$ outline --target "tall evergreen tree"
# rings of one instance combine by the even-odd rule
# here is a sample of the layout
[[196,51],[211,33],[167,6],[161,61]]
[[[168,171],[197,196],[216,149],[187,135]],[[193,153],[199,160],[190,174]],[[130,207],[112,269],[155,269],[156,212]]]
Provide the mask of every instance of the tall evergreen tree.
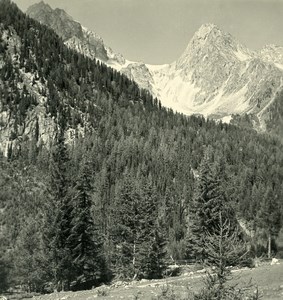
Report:
[[71,219],[71,226],[70,235],[68,239],[71,249],[71,254],[77,289],[78,288],[86,288],[91,287],[101,280],[102,276],[103,260],[104,262],[103,254],[101,233],[99,231],[97,224],[93,218],[92,211],[92,200],[93,188],[92,183],[93,173],[91,168],[91,164],[85,157],[82,162],[81,168],[78,174],[77,181],[73,191]]
[[60,130],[57,138],[57,142],[52,153],[50,169],[50,186],[52,198],[49,204],[48,211],[46,214],[46,221],[49,227],[46,233],[46,238],[47,247],[50,251],[50,259],[53,266],[53,280],[57,289],[68,289],[73,278],[73,275],[70,244],[68,239],[71,233],[71,216],[72,208],[70,200],[70,184],[68,176],[68,171],[69,155],[65,144],[64,131]]
[[115,249],[114,255],[114,261],[115,275],[122,278],[127,279],[133,278],[135,275],[136,258],[137,252],[138,222],[139,222],[138,208],[140,201],[140,196],[138,190],[138,188],[129,173],[126,173],[124,179],[121,184],[114,207],[115,211],[112,233],[112,238]]
[[218,227],[219,220],[218,216],[220,211],[222,212],[222,216],[224,219],[231,218],[231,224],[234,225],[233,215],[232,211],[227,204],[228,202],[227,196],[223,188],[223,184],[220,177],[217,173],[217,167],[213,163],[212,147],[208,147],[205,151],[203,159],[201,163],[192,204],[190,208],[188,240],[188,255],[202,261],[207,258],[206,247],[206,236],[207,232],[213,234],[214,230]]
[[[113,231],[113,238],[116,249],[115,255],[116,268],[116,272],[126,278],[161,278],[165,267],[164,259],[166,254],[165,247],[166,243],[165,239],[164,228],[162,230],[161,221],[158,217],[158,212],[159,204],[157,196],[156,189],[153,185],[151,178],[147,179],[145,183],[139,185],[135,184],[132,178],[127,174],[120,190],[117,206],[118,210],[116,211],[115,228]],[[143,182],[140,178],[138,182]]]
[[17,242],[13,251],[13,258],[14,271],[12,275],[16,282],[27,282],[28,286],[30,292],[34,291],[39,292],[43,292],[45,283],[50,280],[50,271],[48,257],[44,251],[42,237],[42,227],[41,220],[38,215],[35,219],[27,218],[25,226],[21,230],[17,239]]
[[138,277],[151,279],[156,278],[161,278],[165,269],[165,257],[166,253],[165,248],[166,242],[164,228],[161,224],[162,220],[159,220],[158,211],[159,204],[156,189],[153,185],[151,175],[142,187],[141,196],[141,200],[138,211],[139,219],[138,226],[137,249],[137,256],[136,269]]
[[232,278],[230,265],[240,265],[247,262],[248,250],[247,243],[245,243],[239,238],[241,234],[239,227],[237,228],[233,225],[231,225],[229,219],[223,220],[221,211],[219,211],[218,224],[214,229],[213,233],[206,231],[206,238],[205,242],[207,250],[207,259],[205,263],[206,271],[206,276],[204,279],[204,288],[199,293],[195,295],[194,299],[198,300],[209,299],[221,300],[224,299],[258,299],[255,293],[252,298],[248,297],[246,290],[251,287],[246,287],[241,289],[236,286],[228,283]]
[[267,187],[265,194],[263,196],[263,200],[261,201],[261,205],[259,210],[257,214],[257,223],[260,228],[262,228],[265,234],[267,242],[267,257],[271,259],[272,245],[272,240],[277,237],[282,225],[281,216],[280,206],[278,202],[278,197],[274,197],[274,193],[271,187]]

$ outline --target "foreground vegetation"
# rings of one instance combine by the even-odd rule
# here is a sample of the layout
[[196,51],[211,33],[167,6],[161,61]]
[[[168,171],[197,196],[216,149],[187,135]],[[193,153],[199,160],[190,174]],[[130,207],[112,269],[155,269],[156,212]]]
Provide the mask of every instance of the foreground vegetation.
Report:
[[[140,282],[122,283],[117,282],[111,286],[102,286],[92,290],[76,292],[62,292],[39,296],[35,296],[34,300],[51,300],[67,298],[71,300],[102,299],[107,300],[114,299],[143,300],[164,299],[179,300],[186,297],[192,297],[194,293],[199,292],[203,286],[203,274],[188,267],[184,275],[160,280],[149,280]],[[264,264],[257,268],[253,269],[245,269],[233,271],[233,280],[230,284],[238,284],[238,288],[245,286],[251,281],[251,288],[246,292],[252,296],[258,287],[260,299],[265,300],[273,300],[282,299],[283,291],[283,271],[282,264],[272,266],[269,264]],[[15,299],[15,295],[13,296],[5,295],[9,299]]]

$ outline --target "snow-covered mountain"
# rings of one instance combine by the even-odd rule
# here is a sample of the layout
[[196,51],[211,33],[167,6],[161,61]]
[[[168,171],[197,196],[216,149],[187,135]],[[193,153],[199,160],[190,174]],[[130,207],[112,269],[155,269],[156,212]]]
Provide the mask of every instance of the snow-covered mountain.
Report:
[[228,121],[233,114],[253,113],[258,119],[260,126],[264,130],[267,109],[283,86],[283,47],[267,46],[259,52],[251,51],[240,43],[229,34],[223,32],[216,26],[212,24],[205,24],[196,32],[182,55],[175,62],[164,65],[151,65],[140,62],[132,62],[127,60],[120,54],[115,53],[111,48],[105,45],[101,37],[95,33],[88,30],[61,9],[53,9],[43,1],[30,7],[26,12],[29,16],[54,29],[68,46],[86,55],[100,60],[136,81],[140,87],[148,90],[159,99],[164,106],[185,114],[201,114],[205,116]]
[[196,114],[198,113],[216,118],[221,118],[226,117],[232,114],[253,113],[259,114],[268,105],[282,85],[282,70],[275,65],[272,60],[265,60],[261,59],[261,55],[251,51],[239,43],[229,34],[223,33],[217,26],[210,24],[205,24],[195,34],[184,52],[178,60],[168,65],[161,68],[152,67],[148,66],[153,77],[155,91],[164,105],[170,107],[186,114]]

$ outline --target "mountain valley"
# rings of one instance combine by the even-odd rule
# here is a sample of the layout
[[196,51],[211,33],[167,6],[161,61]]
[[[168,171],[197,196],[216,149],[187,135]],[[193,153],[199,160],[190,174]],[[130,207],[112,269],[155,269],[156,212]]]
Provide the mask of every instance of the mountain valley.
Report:
[[[213,24],[203,25],[196,33],[181,57],[172,63],[160,66],[130,61],[106,46],[100,36],[88,30],[75,21],[61,9],[54,9],[42,2],[31,7],[26,15],[11,0],[0,0],[0,292],[5,294],[20,288],[31,295],[54,292],[50,297],[61,295],[58,291],[77,291],[123,281],[131,282],[167,278],[178,261],[191,261],[193,270],[218,270],[216,288],[229,293],[235,292],[238,300],[257,298],[238,297],[248,290],[231,290],[226,285],[232,266],[250,268],[258,264],[258,257],[282,257],[283,215],[283,151],[282,136],[283,114],[281,82],[282,48],[270,46],[259,52],[251,51]],[[83,292],[73,295],[94,297],[108,289],[103,286],[94,293]],[[211,292],[204,283],[202,293]],[[257,272],[262,283],[264,274]],[[194,300],[205,299],[200,294]],[[125,291],[118,289],[119,296]]]

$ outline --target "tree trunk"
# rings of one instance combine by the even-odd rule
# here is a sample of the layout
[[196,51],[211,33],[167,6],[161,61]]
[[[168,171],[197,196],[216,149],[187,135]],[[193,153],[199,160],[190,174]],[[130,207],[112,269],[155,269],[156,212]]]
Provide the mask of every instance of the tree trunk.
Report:
[[132,263],[134,268],[135,268],[135,264],[136,254],[136,245],[134,241],[133,252],[133,258]]
[[271,235],[269,232],[268,237],[268,259],[271,259]]
[[133,258],[132,262],[134,271],[134,275],[132,280],[135,280],[137,276],[137,271],[135,267],[136,253],[136,243],[134,240],[133,254]]

